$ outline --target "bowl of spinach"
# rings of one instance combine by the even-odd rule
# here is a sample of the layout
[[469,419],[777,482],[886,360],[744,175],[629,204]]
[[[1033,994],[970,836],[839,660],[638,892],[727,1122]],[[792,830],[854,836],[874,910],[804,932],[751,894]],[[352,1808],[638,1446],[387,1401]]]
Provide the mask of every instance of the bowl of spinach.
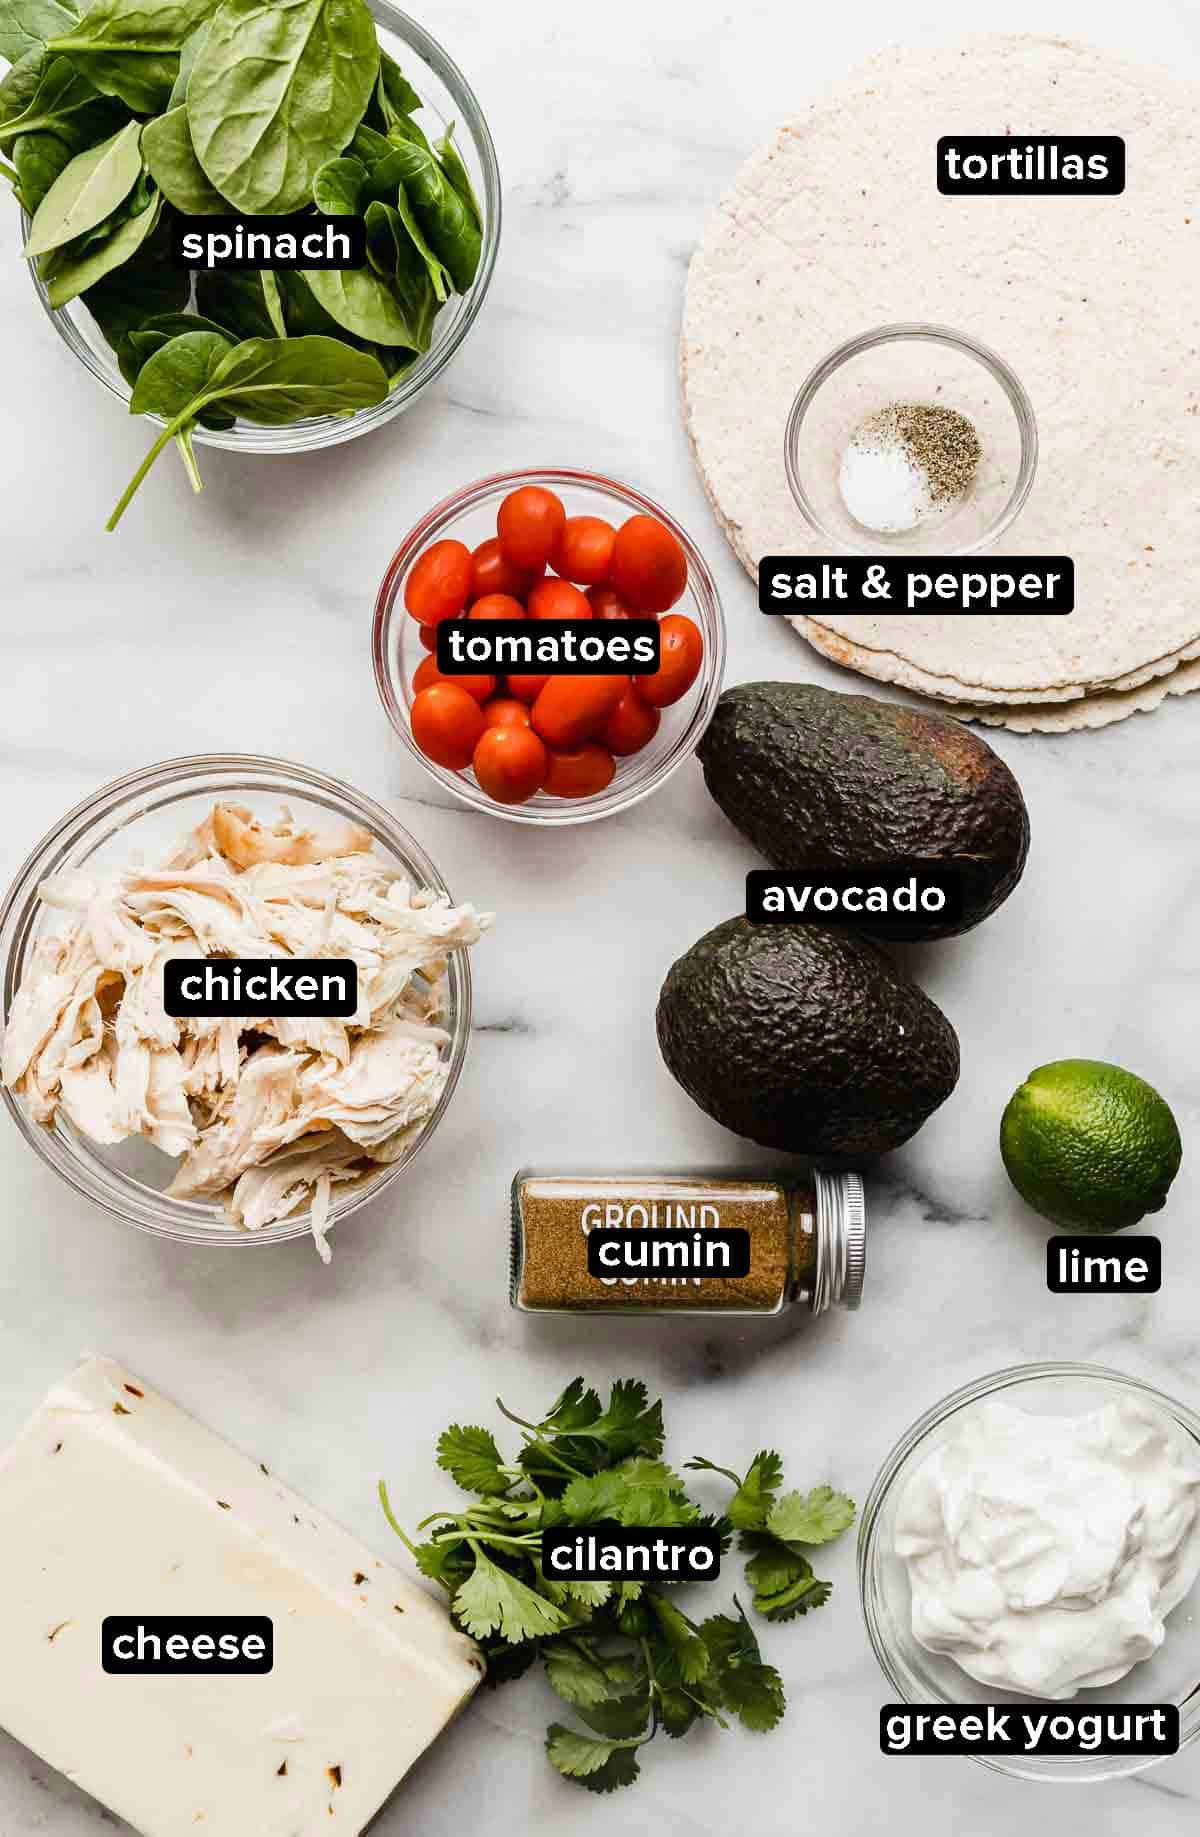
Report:
[[[479,314],[494,265],[500,226],[499,176],[493,143],[478,103],[457,66],[421,26],[380,0],[0,0],[0,56],[11,66],[0,82],[0,174],[11,183],[24,223],[24,250],[39,298],[68,347],[103,386],[158,430],[148,453],[113,510],[113,528],[159,454],[173,443],[195,489],[202,488],[195,446],[291,453],[332,445],[378,426],[410,405],[451,359]],[[176,214],[363,218],[367,265],[347,270],[185,271],[170,262],[170,229]]]

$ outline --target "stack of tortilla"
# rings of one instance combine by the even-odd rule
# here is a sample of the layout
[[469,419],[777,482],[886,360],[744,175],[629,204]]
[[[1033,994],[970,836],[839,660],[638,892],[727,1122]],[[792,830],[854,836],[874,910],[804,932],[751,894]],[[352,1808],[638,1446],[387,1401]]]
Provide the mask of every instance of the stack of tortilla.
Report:
[[[843,340],[881,324],[918,320],[948,325],[994,347],[1021,377],[1037,415],[1042,458],[1030,500],[1001,545],[1005,555],[1074,556],[1077,610],[1068,616],[823,615],[791,621],[819,651],[854,670],[952,703],[959,714],[1021,731],[1096,728],[1200,687],[1200,375],[1196,303],[1200,289],[1200,89],[1074,41],[987,35],[934,51],[889,50],[804,111],[746,163],[716,211],[690,267],[681,364],[688,431],[708,494],[740,558],[753,575],[762,555],[826,552],[791,500],[782,463],[784,428],[791,401],[812,367]],[[1128,185],[1120,197],[942,197],[936,190],[935,146],[940,135],[1080,134],[1122,133],[1127,143]]]

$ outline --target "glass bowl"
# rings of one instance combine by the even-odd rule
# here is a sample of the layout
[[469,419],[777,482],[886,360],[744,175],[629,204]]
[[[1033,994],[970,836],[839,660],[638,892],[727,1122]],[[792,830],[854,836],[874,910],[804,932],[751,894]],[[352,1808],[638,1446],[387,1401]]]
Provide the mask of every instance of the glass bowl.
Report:
[[[230,429],[195,428],[194,443],[240,452],[294,454],[336,445],[379,427],[410,406],[449,363],[475,322],[487,292],[497,256],[501,222],[500,180],[495,148],[478,101],[454,61],[420,25],[384,0],[367,0],[377,22],[379,44],[395,58],[422,98],[425,116],[431,116],[443,127],[456,123],[456,143],[469,170],[483,213],[483,241],[478,271],[467,295],[452,295],[437,315],[430,350],[418,359],[384,400],[349,416],[314,416],[279,427],[239,421]],[[96,380],[127,408],[132,393],[113,354],[81,298],[58,310],[52,307],[32,261],[28,267],[41,303],[63,341]],[[29,217],[22,211],[23,241],[28,234]],[[160,417],[146,416],[146,420],[162,427]]]
[[[693,540],[665,510],[632,487],[599,475],[564,469],[539,469],[495,475],[470,485],[439,504],[410,532],[392,559],[377,595],[373,635],[373,660],[378,691],[392,725],[431,777],[473,807],[517,823],[561,825],[597,820],[631,807],[653,792],[695,751],[714,711],[723,680],[726,649],[724,618],[714,579]],[[496,534],[496,511],[508,493],[526,484],[544,485],[562,497],[569,516],[591,514],[618,523],[635,514],[650,515],[669,527],[684,548],[688,566],[687,590],[672,611],[691,617],[705,640],[702,672],[684,698],[664,710],[657,735],[641,752],[618,761],[614,778],[606,790],[581,799],[563,799],[539,793],[522,805],[500,805],[484,792],[471,772],[457,772],[438,766],[419,751],[411,732],[412,675],[425,656],[417,623],[406,611],[403,592],[409,571],[421,553],[436,540],[453,536],[472,548]]]
[[[1103,1367],[1067,1362],[1024,1364],[992,1373],[951,1394],[921,1417],[897,1444],[879,1471],[863,1511],[858,1542],[859,1588],[868,1631],[877,1659],[898,1701],[923,1705],[958,1705],[997,1702],[1028,1708],[1034,1699],[975,1681],[949,1657],[929,1652],[916,1641],[911,1630],[911,1598],[906,1568],[892,1550],[896,1504],[906,1478],[934,1449],[960,1428],[963,1416],[1002,1394],[1007,1402],[1032,1414],[1072,1416],[1087,1413],[1126,1397],[1156,1406],[1200,1456],[1200,1415],[1142,1381]],[[1197,1592],[1195,1588],[1168,1616],[1165,1642],[1152,1657],[1135,1665],[1124,1678],[1101,1689],[1080,1691],[1069,1702],[1082,1708],[1172,1703],[1180,1707],[1180,1748],[1200,1735],[1200,1623],[1196,1616]],[[989,1769],[1019,1778],[1058,1783],[1096,1782],[1143,1771],[1162,1757],[1096,1754],[1083,1756],[971,1756]]]
[[[942,326],[897,323],[860,334],[836,348],[810,373],[791,406],[785,433],[785,468],[793,498],[814,533],[836,553],[966,555],[992,546],[1014,521],[1026,501],[1036,473],[1039,440],[1033,408],[1019,379],[1001,357],[974,339]],[[907,531],[887,533],[872,531],[849,514],[838,485],[841,457],[852,433],[871,415],[897,402],[953,408],[973,423],[983,449],[973,483],[956,507]]]
[[[167,761],[115,779],[67,814],[25,861],[0,908],[0,950],[3,954],[3,1019],[7,1026],[13,1000],[37,941],[62,928],[62,920],[39,902],[36,888],[49,875],[73,869],[122,867],[141,851],[149,858],[197,823],[216,800],[229,798],[250,806],[259,817],[274,817],[283,803],[302,819],[348,818],[370,830],[379,857],[403,869],[414,886],[448,892],[440,873],[414,839],[379,805],[338,780],[303,766],[254,755],[205,755]],[[177,1163],[138,1137],[109,1148],[96,1145],[60,1116],[51,1128],[34,1122],[21,1099],[2,1087],[3,1101],[21,1133],[46,1163],[76,1191],[124,1222],[161,1237],[196,1245],[260,1245],[284,1243],[310,1234],[310,1213],[306,1207],[258,1231],[245,1231],[228,1222],[217,1202],[168,1198],[164,1192]],[[468,956],[459,950],[449,956],[446,980],[447,1081],[439,1102],[406,1153],[366,1181],[334,1193],[328,1212],[331,1229],[393,1183],[433,1135],[453,1096],[470,1038],[471,984]]]

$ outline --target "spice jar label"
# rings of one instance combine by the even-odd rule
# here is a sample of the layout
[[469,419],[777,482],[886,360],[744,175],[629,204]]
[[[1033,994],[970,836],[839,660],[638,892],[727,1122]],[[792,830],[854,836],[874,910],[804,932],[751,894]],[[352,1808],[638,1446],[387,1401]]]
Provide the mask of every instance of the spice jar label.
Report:
[[1005,136],[944,136],[937,141],[937,190],[944,195],[1120,195],[1126,182],[1126,148],[1121,136]]
[[1075,607],[1074,561],[1067,556],[965,557],[922,556],[882,558],[847,555],[838,557],[766,556],[759,567],[759,607],[763,613],[784,615],[825,610],[871,614],[880,611],[969,615],[1069,614]]
[[590,1274],[608,1283],[622,1276],[716,1276],[734,1280],[750,1275],[751,1243],[749,1230],[733,1227],[690,1230],[619,1227],[592,1229],[587,1236],[587,1265]]

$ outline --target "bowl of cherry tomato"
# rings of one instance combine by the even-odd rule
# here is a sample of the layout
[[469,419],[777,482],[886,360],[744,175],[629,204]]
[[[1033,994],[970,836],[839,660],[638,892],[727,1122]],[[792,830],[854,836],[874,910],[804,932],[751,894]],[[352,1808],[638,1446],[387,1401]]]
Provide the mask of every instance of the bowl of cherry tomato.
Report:
[[[615,814],[652,793],[695,750],[719,698],[725,662],[725,626],[715,583],[695,544],[667,512],[628,485],[582,471],[548,470],[509,473],[478,481],[434,508],[401,544],[382,582],[376,606],[372,649],[378,689],[391,723],[432,776],[466,802],[512,821],[545,824],[577,823]],[[435,657],[437,627],[448,619],[658,620],[660,663],[655,671],[626,675],[441,675]]]

